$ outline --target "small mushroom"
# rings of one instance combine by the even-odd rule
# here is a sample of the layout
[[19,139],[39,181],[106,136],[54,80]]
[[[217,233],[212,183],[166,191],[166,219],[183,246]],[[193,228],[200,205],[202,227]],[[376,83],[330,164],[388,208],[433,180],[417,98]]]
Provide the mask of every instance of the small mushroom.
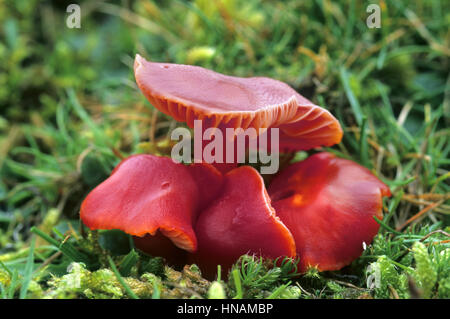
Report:
[[197,263],[206,277],[212,279],[217,272],[217,265],[221,264],[224,274],[242,254],[255,254],[274,259],[281,256],[294,257],[296,253],[294,240],[289,230],[276,215],[264,185],[263,179],[255,169],[249,166],[242,166],[226,173],[222,191],[215,201],[201,213],[195,226],[195,230],[198,241],[198,251],[191,256],[191,261]]
[[[339,123],[328,111],[314,104],[299,94],[287,84],[276,80],[264,77],[243,78],[225,75],[196,66],[150,62],[136,54],[134,69],[136,82],[147,99],[158,109],[178,121],[186,122],[189,127],[194,127],[194,120],[202,120],[202,129],[217,128],[222,131],[222,137],[226,136],[225,128],[252,128],[256,129],[256,134],[266,134],[268,128],[280,128],[280,150],[284,151],[299,150],[304,150],[320,146],[332,146],[341,140],[343,133]],[[225,171],[233,168],[238,164],[235,151],[235,165],[217,165]],[[226,151],[221,162],[226,162]]]
[[[122,161],[113,171],[110,177],[91,191],[82,204],[80,213],[81,219],[85,225],[91,229],[118,229],[136,237],[135,242],[137,247],[148,253],[165,257],[170,260],[175,260],[178,255],[182,255],[182,249],[191,252],[197,249],[197,240],[193,230],[193,226],[200,208],[206,207],[219,191],[222,183],[222,176],[215,168],[208,164],[196,164],[194,168],[175,163],[169,158],[150,155],[134,155]],[[196,179],[202,182],[197,184]]]
[[363,245],[370,244],[378,231],[379,225],[374,218],[382,219],[382,197],[391,195],[389,188],[377,178],[367,169],[349,160],[338,158],[331,154],[323,152],[316,154],[301,162],[295,163],[280,172],[271,183],[267,190],[272,200],[272,204],[281,220],[289,229],[294,237],[302,271],[315,266],[321,271],[341,269],[360,256],[363,250]]

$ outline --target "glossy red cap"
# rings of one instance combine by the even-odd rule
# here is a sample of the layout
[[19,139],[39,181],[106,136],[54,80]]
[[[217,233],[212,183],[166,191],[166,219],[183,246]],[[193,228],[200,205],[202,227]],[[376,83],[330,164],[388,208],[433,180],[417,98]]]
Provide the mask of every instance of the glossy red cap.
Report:
[[224,179],[223,174],[216,168],[212,165],[207,163],[195,163],[188,166],[187,167],[198,188],[199,194],[198,207],[198,211],[200,212],[210,205],[212,201],[216,199],[219,194],[222,190]]
[[254,254],[275,259],[281,256],[295,256],[295,244],[291,233],[276,215],[264,185],[263,179],[255,169],[249,166],[242,166],[231,171],[226,174],[222,193],[208,208],[201,213],[195,227],[195,231],[198,239],[198,250],[193,256],[192,261],[198,264],[203,274],[209,278],[213,278],[216,273],[218,264],[222,265],[225,272],[240,256],[247,253]]
[[193,229],[193,223],[196,217],[199,198],[198,188],[188,168],[181,164],[176,164],[169,158],[147,155],[135,155],[124,160],[118,165],[109,178],[95,188],[82,203],[80,214],[84,224],[91,229],[118,229],[135,236],[155,235],[158,230],[178,247],[193,252],[197,247],[197,241]]
[[328,111],[314,104],[299,94],[287,84],[270,78],[262,77],[241,78],[222,74],[196,66],[150,62],[136,54],[134,69],[136,81],[139,87],[148,100],[158,109],[178,121],[185,122],[193,128],[195,119],[202,120],[203,128],[218,127],[225,133],[224,128],[255,128],[259,134],[259,128],[280,128],[280,145],[281,151],[304,150],[320,146],[330,146],[340,142],[343,133],[339,123]]
[[295,239],[297,254],[300,259],[301,270],[304,271],[311,266],[316,266],[320,271],[331,270],[337,270],[347,265],[360,256],[363,250],[363,243],[370,244],[377,233],[380,225],[374,220],[374,216],[382,220],[382,196],[390,196],[390,189],[367,169],[354,162],[336,157],[329,153],[318,153],[303,161],[293,164],[285,169],[273,180],[268,189],[272,200],[272,204],[281,220],[290,230]]

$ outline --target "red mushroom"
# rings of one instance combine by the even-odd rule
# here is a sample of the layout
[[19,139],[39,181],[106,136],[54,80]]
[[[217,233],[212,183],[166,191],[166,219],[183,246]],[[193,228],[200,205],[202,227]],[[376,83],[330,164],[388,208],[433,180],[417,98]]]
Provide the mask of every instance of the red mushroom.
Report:
[[192,227],[198,203],[198,189],[189,172],[185,166],[175,163],[169,158],[160,157],[149,155],[134,155],[121,162],[112,173],[110,177],[90,192],[82,204],[80,212],[81,218],[85,225],[92,229],[118,229],[135,236],[153,235],[159,230],[163,234],[171,239],[176,246],[193,252],[197,246],[196,237]]
[[349,264],[362,254],[364,244],[370,244],[380,228],[374,217],[382,219],[382,196],[390,196],[390,191],[388,187],[374,176],[369,170],[349,160],[340,159],[329,153],[318,153],[303,161],[293,164],[282,171],[272,182],[268,189],[272,200],[272,204],[281,220],[289,229],[294,237],[302,271],[306,270],[312,266],[316,266],[320,271],[331,270],[337,270]]
[[[150,62],[136,54],[134,69],[137,84],[145,96],[153,105],[164,113],[169,115],[178,121],[185,122],[192,128],[195,120],[202,120],[202,129],[215,128],[220,129],[225,139],[226,133],[225,128],[255,128],[257,135],[271,128],[280,128],[280,144],[281,150],[304,150],[320,146],[330,146],[339,142],[343,133],[338,121],[326,110],[314,104],[299,94],[287,84],[273,79],[262,77],[243,78],[224,75],[201,67],[175,64]],[[236,151],[234,165],[223,165],[216,163],[218,167],[226,171],[236,166],[238,161]],[[226,162],[226,155],[224,150],[222,162]]]
[[242,255],[247,253],[256,254],[274,259],[281,256],[295,257],[295,244],[291,233],[276,215],[271,205],[271,201],[266,191],[263,180],[256,170],[249,166],[242,166],[226,173],[222,193],[208,208],[201,213],[195,227],[198,243],[198,250],[192,257],[192,261],[198,264],[206,278],[213,278],[216,273],[218,264],[222,265],[224,272]]
[[[148,155],[136,155],[125,160],[117,166],[109,178],[91,192],[82,204],[81,219],[90,229],[120,229],[136,237],[135,244],[146,252],[175,259],[186,251],[193,253],[192,258],[210,278],[215,274],[217,263],[228,269],[242,254],[252,253],[271,258],[299,255],[302,270],[315,265],[320,270],[335,270],[347,265],[361,254],[364,245],[371,242],[379,227],[373,217],[382,218],[382,197],[391,195],[389,189],[366,169],[351,161],[339,159],[328,153],[320,153],[287,168],[274,179],[269,188],[272,204],[261,176],[251,167],[245,166],[231,170],[224,176],[212,166],[204,163],[187,166],[174,163],[170,159]],[[135,62],[136,82],[146,97],[156,108],[191,127],[197,119],[202,121],[202,129],[217,128],[225,138],[225,128],[254,128],[260,139],[272,128],[280,128],[280,147],[282,151],[305,150],[320,146],[332,146],[342,139],[342,130],[337,120],[326,110],[307,100],[286,84],[272,79],[260,77],[240,78],[221,74],[195,66],[148,62],[137,54]],[[224,166],[226,171],[237,166],[236,153],[233,164]]]
[[[198,203],[196,216],[214,200],[222,189],[223,179],[223,175],[215,168],[211,165],[204,163],[199,164],[193,164],[186,167],[191,175],[197,186],[198,190]],[[173,245],[169,238],[166,237],[158,232],[156,235],[146,235],[143,237],[134,237],[134,243],[137,248],[145,252],[155,256],[162,256],[167,260],[173,264],[180,267],[184,265],[186,261],[186,251],[180,249]],[[184,180],[180,180],[179,183],[183,184]]]
[[211,204],[212,201],[216,199],[216,198],[222,190],[224,179],[223,174],[217,170],[214,166],[206,163],[197,163],[187,166],[189,171],[198,187],[199,193],[199,200],[198,209],[200,212]]
[[[211,166],[207,164],[200,164],[193,167],[189,167],[175,163],[169,158],[147,155],[134,155],[121,162],[113,171],[110,177],[94,189],[87,197],[82,204],[80,214],[83,223],[91,229],[118,229],[134,236],[141,237],[136,239],[137,246],[149,253],[166,257],[170,260],[181,254],[181,249],[193,252],[197,247],[197,240],[193,230],[193,225],[197,216],[199,207],[205,207],[221,188],[222,176]],[[197,184],[194,178],[201,180],[202,184]],[[205,194],[208,189],[210,194]],[[203,194],[201,199],[198,194]]]

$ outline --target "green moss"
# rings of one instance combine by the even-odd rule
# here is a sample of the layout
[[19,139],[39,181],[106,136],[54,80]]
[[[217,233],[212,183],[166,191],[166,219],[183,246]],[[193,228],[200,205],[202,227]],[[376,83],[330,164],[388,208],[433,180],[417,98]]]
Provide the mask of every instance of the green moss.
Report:
[[435,264],[432,261],[427,248],[424,244],[420,242],[415,242],[412,249],[414,257],[416,264],[414,276],[415,280],[418,285],[422,290],[422,297],[427,298],[432,298],[433,289],[436,284],[437,278],[437,273]]
[[385,256],[380,256],[376,262],[370,264],[366,272],[368,288],[373,290],[375,298],[380,298],[385,299],[394,297],[393,293],[394,289],[400,298],[409,298],[408,285],[408,279],[406,273],[399,273],[395,264],[390,259]]
[[[112,271],[108,269],[102,269],[92,272],[88,271],[82,263],[72,263],[69,267],[68,274],[61,277],[55,277],[48,282],[51,288],[44,292],[45,298],[74,298],[79,297],[83,298],[98,299],[113,298],[111,299],[124,298],[126,295],[124,289]],[[153,292],[153,282],[149,281],[144,276],[143,281],[133,278],[125,278],[126,282],[136,295],[143,298],[149,298]]]
[[441,279],[438,284],[439,286],[438,290],[438,294],[439,298],[448,299],[450,298],[450,277],[446,277],[446,278]]
[[3,286],[4,287],[8,287],[10,284],[11,279],[9,273],[4,270],[0,268],[0,282]]
[[281,299],[298,299],[300,298],[302,293],[300,288],[296,286],[287,286],[279,296],[278,298]]
[[208,290],[208,299],[225,299],[226,297],[225,289],[222,283],[217,281],[213,281],[215,282],[212,282]]

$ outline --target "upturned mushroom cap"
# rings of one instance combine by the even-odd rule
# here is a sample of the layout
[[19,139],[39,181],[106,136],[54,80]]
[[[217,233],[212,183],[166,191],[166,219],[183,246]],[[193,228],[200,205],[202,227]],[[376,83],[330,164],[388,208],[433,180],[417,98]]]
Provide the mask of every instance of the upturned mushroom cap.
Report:
[[256,254],[274,259],[281,256],[295,257],[295,244],[291,233],[276,215],[270,203],[271,201],[266,191],[263,180],[256,170],[249,166],[242,166],[231,171],[226,174],[221,195],[205,210],[201,213],[196,224],[195,229],[198,241],[198,250],[192,257],[192,261],[198,264],[206,278],[213,278],[219,263],[225,272],[243,253]]
[[151,155],[135,155],[126,159],[119,164],[109,178],[95,188],[82,203],[80,214],[82,222],[91,229],[118,229],[135,236],[154,235],[158,231],[171,240],[177,247],[193,252],[197,247],[197,241],[193,229],[193,224],[195,220],[199,203],[199,190],[188,168],[181,164],[176,164],[169,158],[159,157]]
[[281,220],[289,229],[294,237],[302,271],[306,270],[311,266],[316,266],[320,271],[331,270],[337,270],[349,264],[355,259],[360,256],[363,250],[363,243],[370,244],[377,233],[380,225],[374,220],[374,216],[382,220],[382,196],[390,196],[390,189],[372,174],[369,170],[351,161],[337,158],[329,153],[318,153],[303,161],[293,164],[285,169],[273,180],[268,189],[272,200],[272,204]]
[[136,81],[139,87],[148,100],[158,109],[178,121],[185,122],[192,128],[196,119],[203,121],[203,127],[234,128],[246,129],[250,127],[255,128],[258,134],[260,128],[280,128],[280,142],[282,150],[303,150],[321,146],[330,146],[339,142],[342,137],[342,130],[337,120],[326,110],[314,104],[299,94],[287,84],[270,78],[262,77],[243,78],[225,75],[196,66],[150,62],[136,54],[134,68]]

